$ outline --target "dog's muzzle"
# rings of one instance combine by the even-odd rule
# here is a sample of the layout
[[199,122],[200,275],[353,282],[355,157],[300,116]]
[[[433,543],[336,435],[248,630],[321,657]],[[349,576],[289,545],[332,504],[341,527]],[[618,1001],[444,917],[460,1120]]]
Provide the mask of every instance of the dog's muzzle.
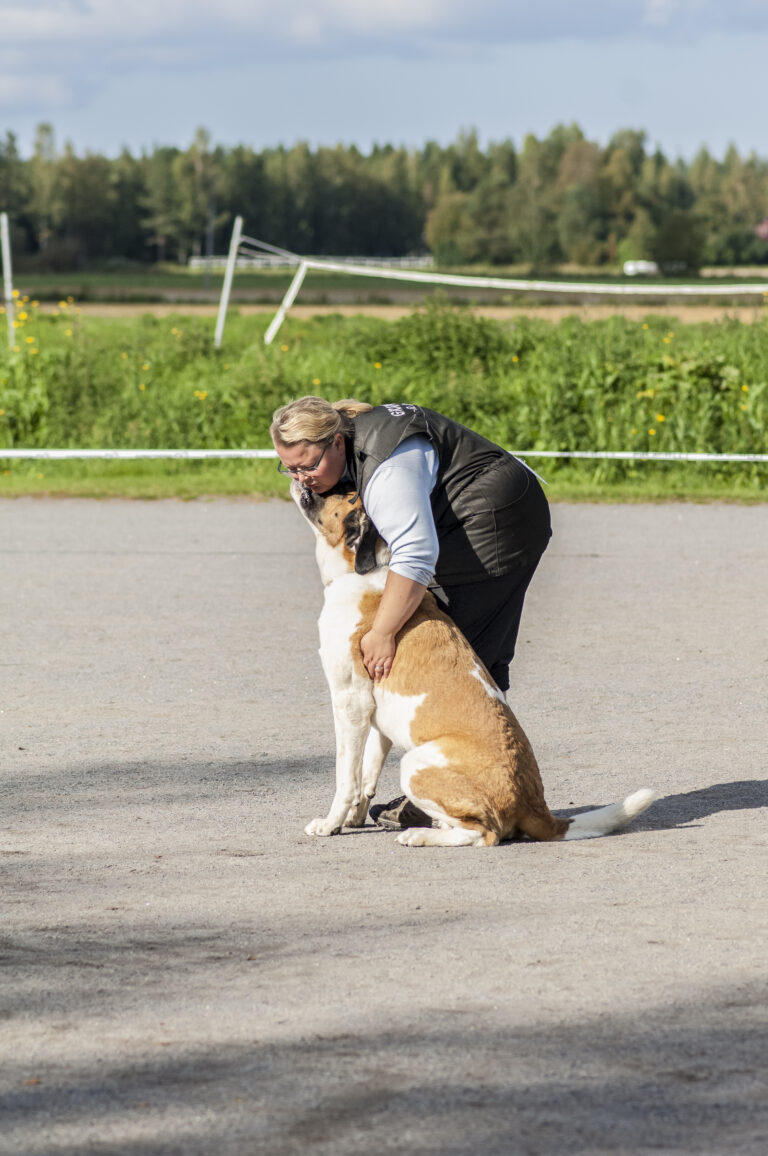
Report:
[[301,487],[299,498],[299,504],[302,510],[307,511],[312,508],[315,500],[313,492],[306,487]]

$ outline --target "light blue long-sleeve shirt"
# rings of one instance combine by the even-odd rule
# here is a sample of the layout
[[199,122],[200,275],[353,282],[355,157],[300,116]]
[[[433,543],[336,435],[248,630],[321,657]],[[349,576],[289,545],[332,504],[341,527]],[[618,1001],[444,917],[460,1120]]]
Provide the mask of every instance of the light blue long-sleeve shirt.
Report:
[[362,497],[365,508],[391,552],[389,566],[392,571],[424,585],[429,585],[434,576],[439,550],[439,544],[430,502],[430,496],[438,477],[437,455],[427,436],[415,435],[402,443],[373,473]]

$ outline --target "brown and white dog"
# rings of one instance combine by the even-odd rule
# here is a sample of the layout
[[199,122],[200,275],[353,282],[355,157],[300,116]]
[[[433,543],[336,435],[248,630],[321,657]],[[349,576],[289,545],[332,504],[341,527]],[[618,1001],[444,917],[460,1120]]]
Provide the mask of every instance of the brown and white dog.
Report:
[[438,607],[430,593],[398,634],[395,660],[388,678],[376,684],[363,667],[359,642],[373,622],[386,580],[387,549],[353,493],[317,494],[292,481],[291,495],[316,536],[316,556],[325,590],[324,606],[319,621],[320,655],[331,693],[336,735],[336,790],[328,815],[310,821],[304,832],[324,837],[339,833],[343,826],[362,827],[383,765],[393,744],[406,750],[400,764],[402,791],[430,818],[432,827],[406,829],[396,837],[407,846],[461,846],[494,845],[518,833],[540,840],[595,838],[621,828],[646,809],[656,797],[650,790],[638,790],[621,802],[566,819],[554,817],[546,805],[538,766],[529,742],[502,694],[456,625]]

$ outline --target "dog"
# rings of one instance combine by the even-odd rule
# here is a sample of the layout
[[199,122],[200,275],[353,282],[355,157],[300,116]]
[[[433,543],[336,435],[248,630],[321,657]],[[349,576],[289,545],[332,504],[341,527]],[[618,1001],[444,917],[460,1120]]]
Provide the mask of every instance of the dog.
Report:
[[397,649],[389,677],[379,682],[372,681],[363,665],[359,642],[371,626],[384,589],[389,552],[355,494],[336,487],[323,496],[293,481],[290,494],[316,537],[316,558],[325,589],[324,606],[319,620],[320,656],[331,694],[336,736],[336,790],[327,816],[313,819],[304,829],[309,836],[333,836],[344,827],[363,827],[382,767],[392,746],[406,750],[400,764],[402,790],[431,821],[432,826],[405,828],[396,839],[405,846],[491,846],[520,834],[536,840],[572,840],[598,837],[620,829],[648,808],[656,796],[645,788],[614,804],[568,818],[556,818],[548,809],[534,752],[505,698],[457,626],[439,608],[430,592],[397,635]]

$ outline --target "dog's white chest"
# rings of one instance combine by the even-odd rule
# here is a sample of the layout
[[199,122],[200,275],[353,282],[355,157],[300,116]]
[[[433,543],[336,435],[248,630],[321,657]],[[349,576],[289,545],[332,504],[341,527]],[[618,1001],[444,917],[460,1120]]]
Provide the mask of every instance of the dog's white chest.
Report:
[[327,680],[332,691],[350,683],[355,675],[352,647],[352,638],[360,625],[362,614],[362,597],[370,590],[383,588],[383,579],[375,584],[369,579],[350,572],[333,581],[326,587],[324,604],[318,623],[320,642],[320,655]]
[[360,663],[355,661],[352,640],[360,626],[362,614],[361,605],[362,596],[371,591],[380,592],[384,585],[385,573],[380,571],[374,575],[362,576],[350,573],[334,581],[326,587],[324,606],[319,620],[320,654],[326,676],[332,693],[351,690],[363,697],[373,696],[374,712],[371,721],[396,746],[409,751],[414,744],[412,725],[414,718],[426,695],[406,696],[389,690],[386,680],[377,684],[361,673]]
[[373,720],[378,730],[396,746],[407,751],[417,743],[412,730],[412,725],[417,712],[427,695],[407,696],[392,692],[386,689],[386,680],[374,688],[375,713]]

